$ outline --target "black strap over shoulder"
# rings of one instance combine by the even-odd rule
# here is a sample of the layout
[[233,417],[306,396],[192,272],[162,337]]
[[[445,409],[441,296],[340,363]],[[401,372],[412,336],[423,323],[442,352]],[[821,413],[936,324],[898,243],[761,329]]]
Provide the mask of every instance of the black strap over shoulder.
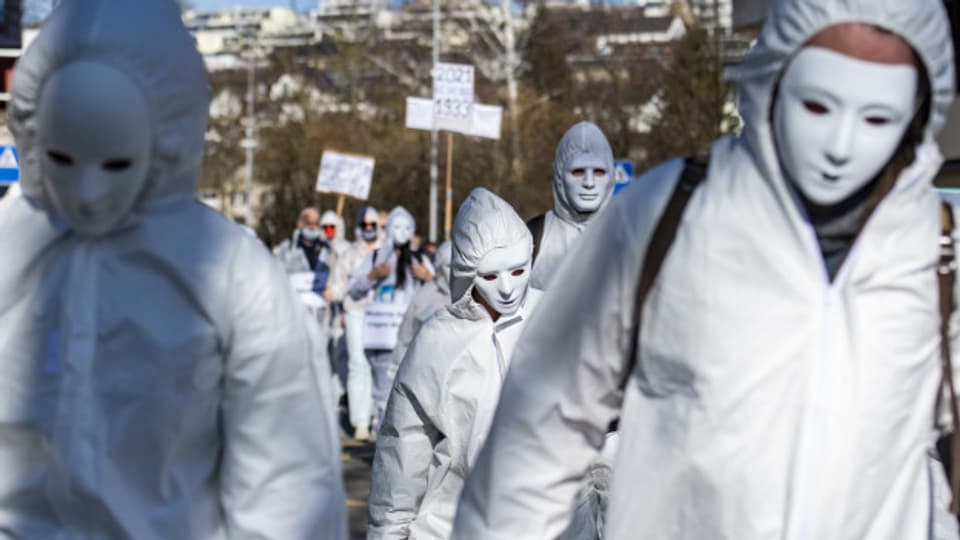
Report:
[[538,256],[544,232],[545,224],[545,214],[540,214],[527,221],[526,225],[532,236],[533,240],[533,250],[531,262],[534,262]]
[[671,195],[652,234],[643,260],[643,264],[635,295],[632,329],[630,333],[631,339],[624,376],[620,386],[624,389],[636,366],[639,345],[642,311],[648,294],[655,280],[675,238],[685,209],[693,193],[706,177],[709,163],[709,157],[704,158],[687,158]]

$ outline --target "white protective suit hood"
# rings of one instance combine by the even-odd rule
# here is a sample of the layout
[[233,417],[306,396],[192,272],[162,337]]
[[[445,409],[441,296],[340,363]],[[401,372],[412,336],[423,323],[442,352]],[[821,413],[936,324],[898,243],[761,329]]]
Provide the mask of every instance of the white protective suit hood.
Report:
[[53,12],[41,32],[18,62],[13,79],[9,124],[20,151],[23,193],[34,202],[56,209],[68,226],[73,225],[45,182],[44,149],[39,147],[37,108],[46,82],[66,65],[92,63],[121,72],[141,91],[149,107],[151,143],[145,186],[137,195],[130,212],[112,227],[131,223],[137,215],[170,200],[192,197],[198,180],[203,152],[209,96],[205,69],[192,37],[181,24],[165,24],[180,19],[179,7],[173,2],[131,2],[86,0],[63,3]]
[[[477,317],[479,306],[471,294],[478,265],[485,254],[495,249],[509,247],[522,243],[527,244],[532,255],[532,237],[525,224],[508,203],[493,193],[483,188],[475,188],[459,209],[454,226],[451,269],[451,297],[453,304],[452,309],[464,312],[457,314],[467,318]],[[475,315],[468,315],[468,311]]]
[[[336,212],[329,210],[322,214],[320,221],[321,230],[324,225],[334,225],[336,228],[335,238],[331,242],[341,242],[345,241],[345,224],[343,218],[339,216]],[[325,236],[322,238],[327,241]]]
[[[579,224],[587,221],[605,207],[610,199],[615,183],[612,179],[614,167],[614,159],[612,150],[606,137],[597,125],[587,121],[582,121],[570,128],[563,136],[557,148],[553,168],[552,184],[554,199],[554,212],[563,220],[573,224]],[[606,184],[606,192],[602,194],[603,200],[597,212],[583,213],[579,212],[571,203],[568,198],[564,180],[570,161],[579,154],[591,154],[599,158],[607,164],[607,173],[610,177]]]
[[772,180],[782,188],[784,182],[775,146],[770,118],[776,85],[789,61],[807,41],[824,29],[842,23],[866,23],[882,28],[900,36],[911,45],[925,67],[930,86],[931,109],[924,136],[923,146],[938,153],[934,140],[942,128],[955,94],[954,67],[948,20],[943,11],[942,3],[928,0],[905,2],[897,0],[855,0],[810,2],[797,0],[772,3],[756,44],[742,64],[738,78],[738,109],[744,121],[743,136],[757,161],[757,165],[764,177]]
[[381,262],[388,259],[393,253],[394,247],[394,240],[391,233],[391,225],[398,219],[406,219],[413,224],[413,230],[416,231],[416,223],[412,214],[402,206],[397,206],[389,212],[386,222],[381,229],[385,231],[385,239],[377,256],[377,261]]

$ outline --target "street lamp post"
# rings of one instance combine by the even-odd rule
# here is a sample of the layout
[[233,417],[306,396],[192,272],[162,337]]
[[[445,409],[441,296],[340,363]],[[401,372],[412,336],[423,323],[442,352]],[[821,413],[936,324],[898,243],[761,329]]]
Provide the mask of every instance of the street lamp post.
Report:
[[245,137],[240,144],[245,151],[246,165],[245,188],[246,200],[245,217],[246,225],[252,226],[254,220],[253,203],[254,150],[258,144],[255,135],[255,59],[252,35],[248,41],[248,57],[247,100],[247,116],[245,130]]
[[[438,134],[435,123],[431,132],[431,154],[429,200],[429,232],[428,237],[430,242],[437,242],[438,192]],[[440,17],[439,0],[433,0],[433,68],[434,70],[439,62],[440,30]]]

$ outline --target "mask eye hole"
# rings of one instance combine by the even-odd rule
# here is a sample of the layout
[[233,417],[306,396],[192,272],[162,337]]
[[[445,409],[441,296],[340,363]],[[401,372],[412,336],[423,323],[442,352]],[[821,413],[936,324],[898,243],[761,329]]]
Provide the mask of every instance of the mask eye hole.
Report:
[[109,160],[103,163],[103,169],[112,172],[118,172],[123,171],[131,167],[132,163],[129,159],[114,159],[113,160]]
[[584,176],[585,174],[585,169],[583,168],[576,168],[571,170],[572,177],[573,176],[579,178]]
[[804,100],[803,103],[804,108],[809,112],[815,115],[824,115],[828,113],[829,109],[824,105],[818,102],[810,100]]
[[521,276],[525,273],[525,269],[521,268],[520,269],[516,269],[511,272],[511,275],[515,277]]
[[483,280],[488,281],[493,281],[497,279],[497,276],[494,274],[487,274],[489,275],[485,275],[481,276]]
[[871,116],[866,118],[866,122],[871,125],[876,126],[883,126],[888,124],[891,120],[888,118],[880,116]]
[[607,173],[606,174],[606,170],[602,169],[595,169],[594,172],[594,176],[600,178],[605,177]]
[[63,165],[68,166],[74,164],[74,160],[68,155],[62,152],[55,150],[48,150],[47,153],[48,157],[55,163],[59,165]]

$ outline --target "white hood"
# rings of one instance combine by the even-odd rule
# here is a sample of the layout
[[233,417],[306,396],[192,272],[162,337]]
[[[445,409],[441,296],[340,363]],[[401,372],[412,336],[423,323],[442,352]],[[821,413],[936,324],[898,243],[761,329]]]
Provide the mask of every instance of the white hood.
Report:
[[336,227],[336,231],[334,239],[335,242],[341,242],[345,241],[345,224],[343,218],[339,216],[336,212],[329,210],[321,215],[320,226],[331,224]]
[[828,27],[847,22],[867,23],[886,29],[902,37],[912,46],[926,68],[931,90],[932,107],[925,134],[925,144],[933,144],[946,119],[947,112],[955,96],[954,58],[948,21],[942,2],[935,0],[840,0],[812,2],[805,0],[789,0],[772,3],[766,20],[755,45],[741,66],[737,82],[739,111],[744,121],[743,134],[764,176],[782,185],[783,180],[773,140],[770,118],[775,86],[791,57],[813,36]]
[[456,305],[465,297],[469,298],[478,265],[483,256],[494,249],[512,246],[521,243],[527,243],[532,254],[532,238],[525,224],[508,203],[493,193],[483,188],[475,188],[458,210],[454,226],[451,269],[451,298]]
[[578,212],[572,205],[567,196],[564,181],[568,165],[575,156],[582,154],[591,154],[601,157],[607,164],[607,171],[612,174],[614,163],[612,150],[604,134],[594,123],[582,121],[570,128],[563,136],[557,148],[553,168],[552,184],[554,199],[554,211],[562,220],[575,224],[585,222],[600,211],[609,202],[614,186],[614,182],[607,182],[602,204],[596,212],[586,213]]
[[36,111],[37,101],[49,76],[60,68],[74,62],[91,61],[112,67],[131,77],[140,88],[150,105],[153,143],[147,183],[134,208],[134,213],[145,211],[150,206],[173,197],[192,197],[199,178],[208,112],[209,93],[206,72],[194,40],[182,24],[180,10],[174,1],[72,0],[60,3],[17,64],[13,78],[9,115],[11,128],[19,150],[23,193],[33,201],[49,206],[53,203],[42,185],[37,139]]

